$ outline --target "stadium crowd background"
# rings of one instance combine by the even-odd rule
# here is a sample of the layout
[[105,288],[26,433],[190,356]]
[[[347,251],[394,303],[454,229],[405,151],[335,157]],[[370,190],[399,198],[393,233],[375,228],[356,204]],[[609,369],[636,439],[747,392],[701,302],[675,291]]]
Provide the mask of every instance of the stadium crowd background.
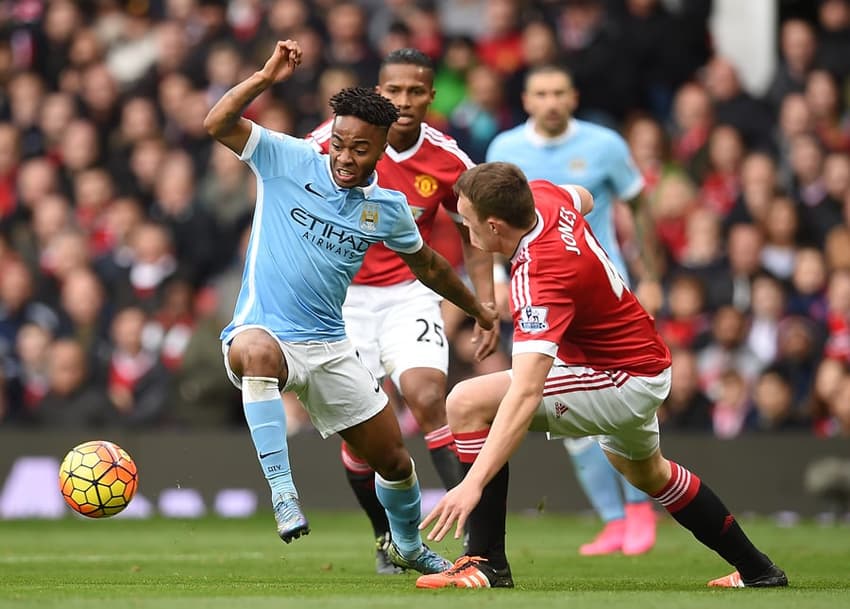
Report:
[[[475,161],[482,161],[491,138],[525,119],[520,100],[524,72],[531,66],[559,62],[571,68],[581,101],[578,115],[621,130],[643,175],[664,256],[665,303],[655,317],[674,354],[673,392],[660,412],[663,427],[733,438],[742,433],[792,431],[821,436],[850,436],[850,0],[820,0],[807,11],[786,11],[777,29],[778,67],[765,96],[755,98],[744,90],[735,64],[715,53],[708,26],[712,0],[684,0],[666,5],[655,0],[461,0],[457,2],[291,0],[20,0],[0,5],[0,426],[90,427],[103,426],[203,428],[242,425],[241,400],[224,375],[218,335],[233,311],[256,186],[248,168],[203,132],[206,110],[230,87],[263,64],[276,39],[298,39],[305,59],[291,81],[260,96],[247,115],[269,128],[303,136],[328,116],[327,98],[345,85],[374,85],[381,56],[397,48],[414,45],[435,59],[437,96],[429,122],[453,135]],[[453,380],[473,372],[463,326],[453,329]],[[618,223],[627,253],[637,247],[628,222]],[[301,414],[292,411],[292,431],[310,427]],[[457,246],[449,238],[441,250],[458,262]],[[508,343],[496,363],[507,361]]]

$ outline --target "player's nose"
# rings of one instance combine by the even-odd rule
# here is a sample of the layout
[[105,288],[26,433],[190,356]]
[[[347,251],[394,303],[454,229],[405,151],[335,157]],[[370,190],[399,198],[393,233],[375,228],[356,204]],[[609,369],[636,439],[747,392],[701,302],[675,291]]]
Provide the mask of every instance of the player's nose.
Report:
[[347,150],[343,149],[338,154],[336,158],[338,164],[346,165],[350,164],[352,160],[352,156],[350,154]]

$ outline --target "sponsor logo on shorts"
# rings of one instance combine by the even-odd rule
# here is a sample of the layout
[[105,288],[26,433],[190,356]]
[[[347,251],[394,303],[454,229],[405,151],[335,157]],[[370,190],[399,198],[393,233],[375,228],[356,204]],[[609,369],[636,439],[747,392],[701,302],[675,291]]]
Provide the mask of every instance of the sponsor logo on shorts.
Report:
[[554,406],[555,416],[560,419],[569,409],[569,407],[561,402],[556,401]]

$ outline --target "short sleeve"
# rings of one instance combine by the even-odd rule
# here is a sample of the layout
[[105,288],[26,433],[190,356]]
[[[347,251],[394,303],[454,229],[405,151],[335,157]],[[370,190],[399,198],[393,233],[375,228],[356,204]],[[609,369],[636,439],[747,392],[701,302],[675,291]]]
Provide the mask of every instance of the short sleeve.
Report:
[[311,143],[285,134],[269,130],[257,124],[252,122],[252,129],[248,140],[239,158],[253,167],[261,178],[268,179],[291,173],[293,166],[306,161],[318,154]]
[[524,269],[522,265],[513,272],[511,291],[512,295],[512,312],[514,324],[513,354],[533,352],[541,353],[555,357],[560,343],[575,315],[575,308],[573,300],[564,294],[568,293],[559,284],[559,277],[535,274],[535,268]]
[[[473,168],[475,164],[466,153],[459,148],[454,140],[451,140],[451,145],[447,147],[456,164],[454,170],[446,176],[451,180],[450,184],[452,185],[457,182],[461,175],[469,169]],[[443,208],[452,220],[457,224],[461,224],[463,220],[461,215],[457,212],[458,195],[451,186],[449,187],[440,203]]]
[[581,197],[577,189],[573,185],[569,184],[559,184],[558,186],[563,190],[567,192],[575,209],[580,213],[582,213],[582,206]]
[[317,127],[305,136],[305,141],[309,142],[314,149],[320,153],[327,154],[329,150],[330,139],[332,130],[333,122],[332,120],[328,120]]
[[399,210],[398,218],[393,227],[391,234],[384,240],[384,244],[390,249],[399,253],[410,254],[417,252],[422,248],[424,242],[418,228],[405,200],[403,206],[400,206]]
[[[463,220],[462,216],[458,213],[457,205],[458,203],[458,195],[453,188],[449,188],[441,201],[441,205],[452,221],[458,224],[461,224]],[[453,183],[457,181],[457,180],[468,168],[462,160],[458,160],[458,169],[453,179]],[[475,166],[473,164],[469,166]]]
[[618,135],[614,134],[610,151],[609,178],[617,197],[622,200],[628,201],[639,195],[644,186],[643,177],[632,158],[625,141]]

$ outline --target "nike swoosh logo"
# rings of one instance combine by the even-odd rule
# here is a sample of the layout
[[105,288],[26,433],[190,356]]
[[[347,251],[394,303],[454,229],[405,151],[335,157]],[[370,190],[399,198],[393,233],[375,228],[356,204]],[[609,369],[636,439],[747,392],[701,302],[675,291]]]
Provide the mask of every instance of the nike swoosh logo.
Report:
[[312,182],[311,182],[304,184],[304,188],[309,192],[313,194],[322,198],[326,198],[325,195],[315,190],[312,186]]
[[283,452],[283,449],[279,449],[281,450],[278,450],[266,453],[261,453],[259,454],[259,458],[261,459]]

